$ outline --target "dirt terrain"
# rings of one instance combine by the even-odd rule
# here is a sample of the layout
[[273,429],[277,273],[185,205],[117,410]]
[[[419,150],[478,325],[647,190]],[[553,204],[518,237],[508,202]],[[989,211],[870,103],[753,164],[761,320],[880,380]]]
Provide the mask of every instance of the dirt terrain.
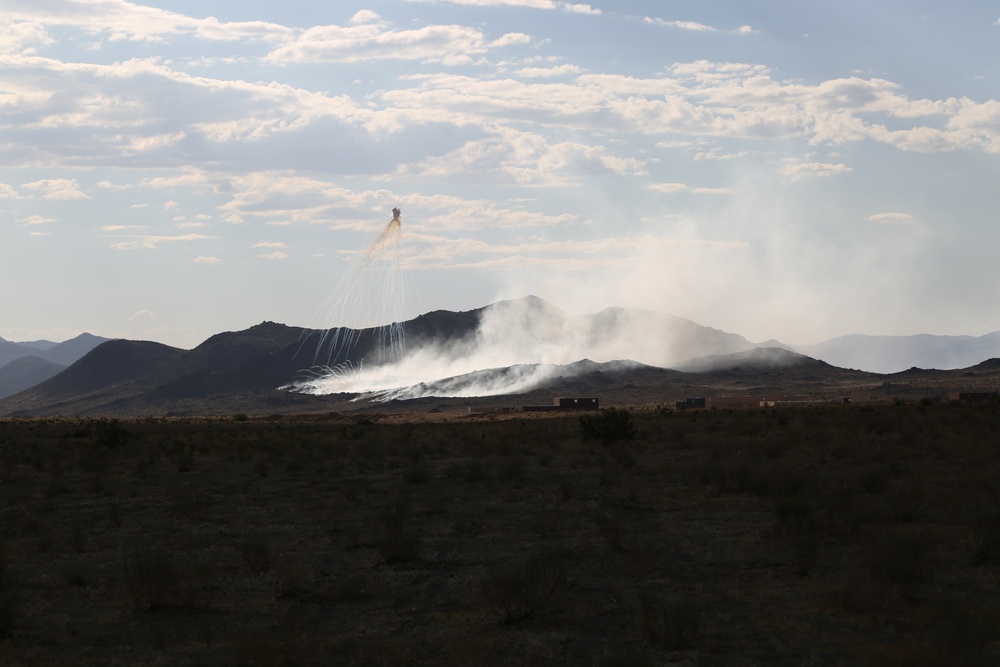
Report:
[[928,401],[679,411],[656,407],[573,414],[474,415],[425,403],[423,410],[253,418],[242,414],[218,419],[9,419],[0,421],[0,665],[390,665],[394,664],[643,665],[986,665],[1000,662],[998,583],[1000,572],[1000,405]]

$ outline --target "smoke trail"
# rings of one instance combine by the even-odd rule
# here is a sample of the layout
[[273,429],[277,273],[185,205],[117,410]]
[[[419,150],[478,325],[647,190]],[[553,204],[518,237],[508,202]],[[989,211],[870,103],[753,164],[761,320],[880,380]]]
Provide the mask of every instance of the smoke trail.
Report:
[[[359,253],[330,296],[326,320],[331,326],[317,332],[317,342],[313,360],[314,374],[331,377],[336,385],[345,386],[360,373],[360,356],[367,356],[370,362],[377,364],[397,362],[405,353],[404,327],[402,321],[405,298],[405,288],[401,269],[400,254],[402,237],[401,209],[393,208],[391,218],[384,229]],[[366,340],[366,349],[357,350],[366,331],[374,340]]]

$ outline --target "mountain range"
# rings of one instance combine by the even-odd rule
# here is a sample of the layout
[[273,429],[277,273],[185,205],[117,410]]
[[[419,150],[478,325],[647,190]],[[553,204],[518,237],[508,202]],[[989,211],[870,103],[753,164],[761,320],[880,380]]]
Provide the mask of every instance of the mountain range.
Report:
[[[893,347],[882,337],[846,337],[794,350],[773,342],[758,346],[740,336],[696,324],[682,318],[639,310],[610,308],[593,315],[571,316],[534,296],[463,312],[433,311],[404,323],[407,361],[397,366],[392,382],[381,388],[351,387],[349,373],[344,387],[318,395],[315,380],[337,367],[365,373],[395,353],[383,329],[341,330],[335,336],[267,321],[245,330],[214,335],[191,351],[148,341],[106,340],[86,334],[61,344],[0,342],[0,355],[33,350],[0,368],[0,377],[20,378],[28,387],[0,401],[0,416],[63,415],[195,415],[249,413],[260,414],[364,409],[408,399],[418,407],[447,395],[470,405],[517,393],[523,401],[550,401],[553,395],[617,392],[618,399],[635,402],[669,400],[677,396],[737,392],[837,394],[860,392],[891,394],[923,391],[935,387],[995,390],[1000,363],[969,364],[961,371],[908,371],[887,375],[858,370],[852,359],[891,364],[926,356],[958,363],[979,351],[978,361],[1000,355],[992,346],[1000,334],[981,337],[909,337]],[[808,348],[848,362],[837,363],[800,353]],[[91,348],[66,368],[58,364],[89,344]]]
[[54,376],[75,362],[96,347],[110,339],[84,333],[76,337],[60,343],[44,340],[24,342],[13,342],[0,338],[0,399],[12,395]]

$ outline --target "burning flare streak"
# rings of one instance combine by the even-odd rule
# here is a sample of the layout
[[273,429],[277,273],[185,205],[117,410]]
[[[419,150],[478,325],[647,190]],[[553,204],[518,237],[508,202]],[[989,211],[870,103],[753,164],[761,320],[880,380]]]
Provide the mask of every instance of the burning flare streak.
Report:
[[384,229],[360,252],[356,254],[354,261],[329,298],[327,320],[332,326],[319,332],[313,363],[314,371],[334,379],[333,384],[341,386],[346,390],[350,379],[359,376],[360,366],[354,369],[350,355],[364,329],[373,330],[377,343],[373,352],[375,363],[391,363],[401,359],[405,351],[402,317],[404,301],[404,287],[400,263],[400,249],[402,237],[401,210],[393,207],[391,218]]

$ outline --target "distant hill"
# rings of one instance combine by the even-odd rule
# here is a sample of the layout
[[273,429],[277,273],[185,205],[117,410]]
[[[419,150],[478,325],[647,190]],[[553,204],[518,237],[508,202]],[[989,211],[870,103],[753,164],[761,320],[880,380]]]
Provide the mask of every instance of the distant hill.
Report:
[[[554,395],[594,394],[634,403],[662,402],[685,396],[796,391],[804,395],[845,395],[858,391],[879,396],[918,395],[923,392],[995,390],[1000,369],[987,362],[959,371],[909,371],[889,376],[845,369],[780,346],[756,347],[741,336],[705,327],[681,318],[634,309],[610,308],[593,315],[571,315],[534,296],[469,311],[433,311],[404,323],[408,370],[394,367],[385,390],[372,394],[341,393],[313,395],[277,389],[296,380],[323,376],[334,366],[369,369],[392,356],[384,328],[317,332],[266,321],[244,330],[217,334],[190,351],[147,341],[111,340],[96,346],[69,367],[35,385],[0,400],[0,416],[92,415],[97,416],[259,414],[377,409],[371,399],[398,408],[418,409],[437,396],[457,397],[470,405],[498,400],[547,401]],[[40,354],[73,348],[60,343],[9,370],[21,383],[59,369],[45,365]],[[94,341],[83,336],[76,344],[84,346]]]
[[66,368],[66,366],[33,356],[25,356],[16,359],[0,367],[0,399],[7,397],[29,388],[54,376]]
[[816,344],[794,346],[796,351],[844,368],[852,368],[881,373],[894,373],[913,367],[946,370],[966,368],[987,359],[1000,357],[1000,331],[977,337],[969,336],[945,336],[924,334],[908,336],[893,336],[847,335]]
[[83,333],[76,337],[60,343],[42,340],[25,342],[13,342],[0,338],[0,368],[21,357],[35,357],[56,364],[64,366],[70,365],[99,345],[111,339],[100,337],[87,333]]

